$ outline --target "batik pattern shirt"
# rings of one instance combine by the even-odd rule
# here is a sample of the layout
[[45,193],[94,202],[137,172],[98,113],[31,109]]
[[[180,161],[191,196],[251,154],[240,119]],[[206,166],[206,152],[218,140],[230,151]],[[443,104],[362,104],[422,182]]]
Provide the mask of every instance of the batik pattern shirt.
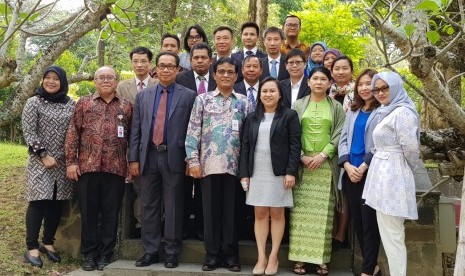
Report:
[[233,91],[228,97],[224,97],[217,88],[215,91],[211,91],[197,96],[192,110],[186,138],[186,157],[189,167],[201,166],[202,170],[202,177],[214,174],[222,174],[226,173],[237,176],[242,126],[249,109],[247,97]]

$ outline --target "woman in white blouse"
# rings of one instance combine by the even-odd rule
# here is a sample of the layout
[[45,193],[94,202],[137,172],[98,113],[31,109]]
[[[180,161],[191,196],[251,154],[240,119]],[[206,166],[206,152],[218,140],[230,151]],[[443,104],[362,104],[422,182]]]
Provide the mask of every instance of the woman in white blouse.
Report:
[[[371,86],[372,92],[382,106],[377,109],[374,120],[380,121],[373,131],[374,154],[367,177],[362,197],[366,200],[366,204],[375,209],[381,238],[388,259],[390,275],[402,276],[406,275],[407,259],[405,241],[404,219],[416,220],[418,216],[417,212],[414,175],[426,174],[423,164],[419,158],[419,117],[414,104],[404,88],[402,78],[395,72],[383,72],[373,76]],[[429,177],[422,177],[423,181],[429,181]]]

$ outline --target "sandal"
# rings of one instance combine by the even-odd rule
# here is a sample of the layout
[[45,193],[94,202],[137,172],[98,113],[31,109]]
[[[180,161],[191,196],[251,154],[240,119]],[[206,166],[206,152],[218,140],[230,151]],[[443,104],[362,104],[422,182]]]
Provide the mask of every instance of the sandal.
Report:
[[322,265],[318,265],[316,268],[316,273],[321,276],[325,276],[329,274],[329,271],[327,265],[323,264]]
[[295,263],[293,270],[294,274],[301,275],[303,275],[307,273],[306,268],[304,263],[296,262],[298,263]]

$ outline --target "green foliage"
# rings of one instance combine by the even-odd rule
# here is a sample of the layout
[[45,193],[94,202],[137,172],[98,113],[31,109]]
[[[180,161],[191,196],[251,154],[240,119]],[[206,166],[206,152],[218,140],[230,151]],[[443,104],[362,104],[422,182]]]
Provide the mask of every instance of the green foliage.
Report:
[[292,11],[296,11],[301,9],[303,1],[304,0],[271,0],[269,4],[275,4],[279,7],[278,20],[281,26],[284,22],[285,17],[290,14],[292,14]]
[[308,1],[303,4],[303,10],[294,13],[301,18],[302,26],[302,30],[300,36],[300,40],[308,44],[311,44],[317,41],[323,41],[331,48],[337,48],[343,53],[351,57],[356,65],[364,55],[364,49],[363,45],[368,43],[368,38],[359,34],[364,22],[356,14],[361,12],[362,6],[357,3],[341,3],[335,0],[316,0],[314,1]]
[[55,62],[54,64],[61,67],[66,71],[68,75],[70,75],[78,70],[80,65],[82,61],[74,55],[71,51],[67,50],[65,50]]
[[445,20],[445,15],[450,16],[448,8],[452,0],[424,0],[418,4],[414,9],[419,10],[426,12],[432,18],[429,20],[430,26],[430,30],[426,34],[428,41],[433,44],[437,44],[443,39],[454,34],[455,30],[452,26],[449,21]]

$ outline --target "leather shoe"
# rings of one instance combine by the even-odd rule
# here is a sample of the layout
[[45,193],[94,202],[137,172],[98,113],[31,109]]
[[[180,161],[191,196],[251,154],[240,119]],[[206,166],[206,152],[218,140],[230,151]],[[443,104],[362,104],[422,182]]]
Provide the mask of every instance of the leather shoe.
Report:
[[178,266],[178,260],[177,256],[173,255],[166,255],[165,258],[164,264],[165,268],[174,268]]
[[51,261],[55,263],[57,263],[61,262],[61,258],[57,252],[48,250],[48,249],[43,246],[40,246],[39,249],[40,252],[44,254],[46,254],[47,258]]
[[98,258],[97,263],[97,270],[101,270],[100,271],[104,269],[105,267],[111,263],[110,259],[111,258],[104,255],[102,255]]
[[137,260],[135,264],[136,267],[141,267],[148,266],[152,264],[160,262],[159,261],[159,256],[160,255],[156,254],[145,253],[142,257]]
[[224,265],[225,268],[232,272],[240,272],[241,270],[241,265],[236,261],[226,261]]
[[41,268],[42,268],[43,264],[42,260],[41,260],[40,256],[36,257],[29,254],[29,251],[25,251],[27,252],[24,255],[25,261],[29,263],[33,266],[35,266]]
[[89,256],[87,257],[86,257],[84,262],[82,266],[82,269],[86,271],[92,271],[96,269],[97,265],[95,261],[95,258]]
[[218,263],[213,260],[207,260],[202,266],[202,270],[205,271],[212,271],[216,269],[219,265]]

